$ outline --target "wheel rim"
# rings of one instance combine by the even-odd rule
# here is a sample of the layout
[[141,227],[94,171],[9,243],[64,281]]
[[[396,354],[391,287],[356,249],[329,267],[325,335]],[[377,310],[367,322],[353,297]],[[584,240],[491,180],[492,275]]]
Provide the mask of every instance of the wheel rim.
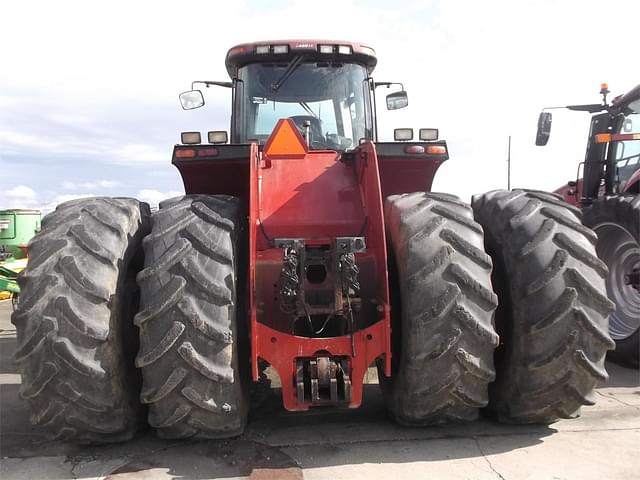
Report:
[[610,223],[603,223],[593,228],[598,235],[597,254],[605,262],[609,270],[606,285],[608,296],[616,305],[616,311],[611,314],[609,332],[614,340],[620,340],[630,337],[640,326],[640,292],[632,286],[625,284],[625,276],[636,269],[640,269],[640,246],[635,238],[625,229],[618,224]]

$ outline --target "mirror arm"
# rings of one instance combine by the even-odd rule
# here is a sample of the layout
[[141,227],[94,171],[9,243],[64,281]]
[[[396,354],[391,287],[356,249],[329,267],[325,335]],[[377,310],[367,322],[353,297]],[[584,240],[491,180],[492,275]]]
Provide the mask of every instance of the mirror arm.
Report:
[[211,86],[219,86],[227,88],[231,88],[233,87],[233,83],[232,82],[212,81],[193,81],[191,87],[192,90],[196,89],[194,88],[195,84],[203,84],[208,88]]
[[399,85],[401,88],[403,92],[404,90],[404,86],[402,83],[398,82],[374,82],[373,85],[374,85],[374,89],[380,86],[385,86],[388,88],[393,85]]

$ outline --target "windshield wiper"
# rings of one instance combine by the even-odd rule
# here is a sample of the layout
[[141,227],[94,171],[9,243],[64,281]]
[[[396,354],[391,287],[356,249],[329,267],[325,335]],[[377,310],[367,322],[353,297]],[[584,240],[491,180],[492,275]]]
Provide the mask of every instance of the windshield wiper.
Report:
[[288,65],[285,71],[277,81],[271,85],[271,89],[275,92],[278,91],[290,76],[299,66],[303,59],[303,55],[299,55],[294,57]]
[[299,104],[309,115],[315,117],[313,118],[319,119],[319,116],[310,108],[306,102],[299,102]]

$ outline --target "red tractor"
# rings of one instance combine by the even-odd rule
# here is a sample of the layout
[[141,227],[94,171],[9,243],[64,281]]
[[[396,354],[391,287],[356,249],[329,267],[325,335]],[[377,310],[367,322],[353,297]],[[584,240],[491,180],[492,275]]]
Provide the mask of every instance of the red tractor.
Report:
[[[19,336],[16,360],[24,377],[20,395],[31,403],[32,421],[57,437],[77,441],[115,441],[130,437],[146,420],[163,438],[226,437],[242,433],[250,405],[250,388],[270,365],[279,375],[284,408],[294,411],[326,406],[356,408],[362,403],[363,378],[368,368],[376,365],[388,412],[402,425],[421,425],[476,419],[479,409],[489,405],[499,418],[514,422],[548,422],[575,416],[582,405],[591,404],[593,387],[607,378],[603,355],[614,345],[606,330],[612,305],[605,293],[606,266],[595,256],[595,234],[580,223],[580,211],[553,194],[534,191],[496,191],[474,197],[473,208],[451,194],[429,193],[436,170],[448,157],[448,148],[433,129],[422,129],[416,142],[411,129],[396,129],[394,142],[377,141],[375,89],[395,84],[370,78],[376,64],[375,50],[361,43],[307,40],[248,43],[230,49],[225,60],[231,82],[199,82],[232,89],[231,132],[211,131],[203,143],[199,132],[184,132],[172,158],[182,177],[187,195],[162,202],[156,213],[134,199],[100,198],[67,202],[44,219],[42,231],[31,243],[30,267],[20,276],[21,303],[13,318]],[[408,94],[402,89],[386,96],[387,109],[406,107]],[[202,92],[194,90],[181,94],[184,109],[203,106]]]
[[[640,352],[640,85],[607,104],[608,86],[604,83],[601,88],[602,104],[573,105],[564,107],[570,110],[587,112],[592,114],[585,161],[579,164],[584,167],[583,177],[571,182],[557,191],[571,204],[583,209],[583,223],[595,231],[599,237],[596,247],[598,255],[609,267],[606,284],[608,295],[617,306],[610,318],[609,333],[616,343],[616,349],[609,353],[610,359],[638,368]],[[543,110],[538,121],[537,145],[546,145],[549,138],[552,118],[550,112]]]

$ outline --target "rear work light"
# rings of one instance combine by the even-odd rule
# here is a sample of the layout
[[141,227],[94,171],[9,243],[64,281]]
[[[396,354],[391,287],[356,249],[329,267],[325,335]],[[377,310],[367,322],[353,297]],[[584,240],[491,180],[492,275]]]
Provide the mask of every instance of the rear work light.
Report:
[[342,45],[338,46],[338,53],[344,55],[348,55],[352,53],[352,47],[347,45]]
[[211,144],[223,144],[227,143],[228,139],[226,131],[209,131],[208,134],[208,142]]
[[399,129],[394,129],[394,140],[397,141],[409,141],[413,139],[413,129],[411,128],[397,128]]
[[199,144],[201,141],[201,137],[200,132],[182,132],[181,135],[181,143],[184,144]]
[[288,53],[288,45],[274,45],[273,48],[273,53],[276,54],[284,54]]
[[334,46],[332,45],[320,45],[319,48],[320,53],[325,54],[332,54],[334,50]]
[[257,46],[256,47],[256,54],[268,54],[270,51],[270,46],[268,45],[259,45]]
[[421,128],[419,131],[419,139],[422,141],[434,141],[438,139],[439,133],[438,129],[432,128]]

